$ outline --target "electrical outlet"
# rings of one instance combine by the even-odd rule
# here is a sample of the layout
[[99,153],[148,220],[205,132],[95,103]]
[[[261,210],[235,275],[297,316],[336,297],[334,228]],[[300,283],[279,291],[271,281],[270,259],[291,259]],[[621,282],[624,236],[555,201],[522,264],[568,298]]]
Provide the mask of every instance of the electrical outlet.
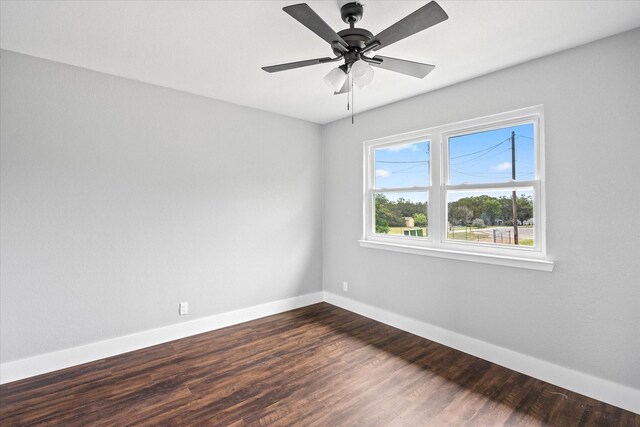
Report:
[[343,286],[343,290],[344,292],[348,292],[348,283],[347,281],[343,281],[342,286]]
[[188,313],[189,308],[188,307],[188,302],[181,302],[179,305],[179,315],[187,315]]

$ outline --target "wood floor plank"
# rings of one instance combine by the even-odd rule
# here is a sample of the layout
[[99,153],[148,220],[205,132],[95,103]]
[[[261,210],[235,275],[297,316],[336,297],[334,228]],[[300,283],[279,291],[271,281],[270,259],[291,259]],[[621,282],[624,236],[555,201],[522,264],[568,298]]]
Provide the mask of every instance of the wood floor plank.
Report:
[[325,303],[268,317],[0,386],[0,426],[54,425],[77,426],[175,425],[256,426],[438,426],[447,425],[488,426],[640,426],[640,416],[535,379]]

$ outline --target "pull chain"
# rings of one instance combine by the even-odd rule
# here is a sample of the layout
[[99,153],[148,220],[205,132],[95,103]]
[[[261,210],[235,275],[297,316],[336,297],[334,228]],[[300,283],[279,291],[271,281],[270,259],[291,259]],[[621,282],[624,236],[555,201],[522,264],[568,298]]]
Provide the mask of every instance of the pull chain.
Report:
[[351,81],[351,112],[352,126],[354,123],[354,95],[353,78]]
[[[351,76],[350,72],[347,76],[347,82],[348,88],[350,88],[352,84],[351,80]],[[350,93],[348,93],[347,100],[347,111],[351,110],[350,109]]]
[[352,124],[354,124],[354,92],[353,79],[351,75],[351,73],[348,74],[348,79],[347,83],[349,89],[347,99],[347,111],[351,111],[351,114]]

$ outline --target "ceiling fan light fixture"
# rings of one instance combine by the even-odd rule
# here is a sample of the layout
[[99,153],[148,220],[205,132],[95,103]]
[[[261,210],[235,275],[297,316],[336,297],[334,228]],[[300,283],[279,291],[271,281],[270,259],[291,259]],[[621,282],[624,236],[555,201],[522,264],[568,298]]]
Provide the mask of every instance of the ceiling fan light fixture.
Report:
[[338,67],[330,71],[324,78],[324,82],[335,92],[341,91],[340,90],[346,81],[347,75],[342,68]]
[[352,66],[351,71],[353,75],[353,81],[359,89],[363,89],[371,83],[374,77],[374,73],[373,69],[369,64],[362,60],[357,60]]

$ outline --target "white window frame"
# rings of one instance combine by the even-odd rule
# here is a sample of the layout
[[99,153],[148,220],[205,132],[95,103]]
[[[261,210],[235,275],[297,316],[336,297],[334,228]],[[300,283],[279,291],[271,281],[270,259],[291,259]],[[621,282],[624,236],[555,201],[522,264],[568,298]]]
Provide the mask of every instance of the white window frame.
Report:
[[[547,259],[546,246],[544,135],[543,106],[536,106],[430,128],[422,130],[365,141],[364,146],[363,236],[359,243],[364,247],[416,254],[547,271],[552,271],[554,262]],[[493,245],[447,239],[447,191],[495,190],[500,191],[510,191],[514,189],[528,189],[533,190],[535,227],[534,225],[534,247]],[[482,184],[466,184],[452,185],[448,183],[448,138],[531,122],[534,126],[534,139],[535,179],[527,181],[511,181]],[[430,147],[430,186],[403,188],[375,188],[375,150],[386,145],[408,144],[429,141]],[[381,234],[375,233],[375,218],[373,197],[375,193],[410,192],[422,192],[428,192],[428,237],[423,238]]]

